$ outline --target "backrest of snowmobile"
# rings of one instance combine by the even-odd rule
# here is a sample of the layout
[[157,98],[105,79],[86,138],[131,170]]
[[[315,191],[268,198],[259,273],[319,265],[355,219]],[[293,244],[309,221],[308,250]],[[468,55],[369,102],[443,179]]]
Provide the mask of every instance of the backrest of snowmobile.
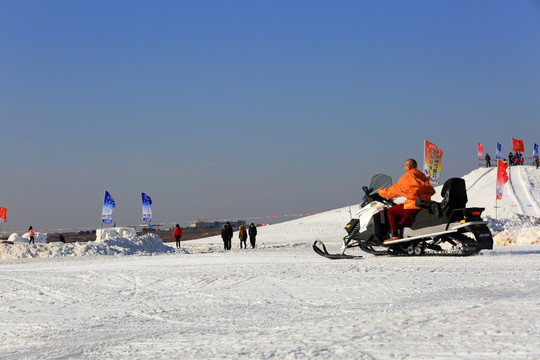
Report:
[[456,219],[450,219],[451,213],[455,209],[465,208],[468,200],[466,191],[466,187],[465,180],[461,178],[449,178],[444,184],[441,193],[443,199],[441,202],[441,209],[444,215],[448,217],[450,221],[454,220]]

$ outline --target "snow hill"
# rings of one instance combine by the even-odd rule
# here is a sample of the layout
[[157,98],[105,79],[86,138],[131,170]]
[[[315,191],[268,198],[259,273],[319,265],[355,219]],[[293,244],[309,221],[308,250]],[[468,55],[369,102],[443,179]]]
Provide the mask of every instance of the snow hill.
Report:
[[[540,214],[540,169],[538,170],[532,166],[514,166],[508,168],[508,181],[503,188],[503,199],[496,201],[495,188],[497,173],[497,167],[487,168],[481,168],[473,171],[463,177],[467,183],[468,202],[467,206],[477,206],[486,208],[484,214],[492,218],[505,219],[513,217],[515,215],[525,215],[538,218]],[[436,195],[433,199],[438,201],[441,187],[439,187]]]
[[[486,207],[483,215],[489,222],[489,227],[495,235],[495,245],[501,245],[518,244],[522,245],[533,244],[540,244],[540,171],[533,166],[514,166],[508,168],[508,181],[503,188],[503,196],[501,200],[496,200],[495,189],[497,174],[497,168],[481,168],[473,171],[463,177],[467,183],[468,202],[467,206]],[[441,199],[435,196],[434,200]],[[441,189],[437,188],[439,194]]]
[[[504,186],[502,200],[496,201],[495,190],[497,168],[479,168],[464,176],[468,194],[468,206],[485,207],[483,215],[489,222],[489,226],[493,233],[496,245],[508,245],[512,244],[523,245],[540,244],[540,179],[540,171],[531,166],[518,166],[508,168],[509,181]],[[56,257],[62,256],[127,255],[154,253],[166,253],[179,251],[164,243],[155,235],[137,236],[132,230],[119,228],[108,232],[95,242],[67,244],[57,243],[46,244],[46,233],[37,233],[35,245],[28,245],[28,235],[12,234],[9,239],[14,245],[0,245],[0,258]],[[343,229],[351,217],[359,208],[358,204],[349,208],[345,207],[290,221],[259,228],[257,241],[259,249],[277,249],[291,247],[308,247],[315,240],[321,240],[328,244],[339,244],[345,233]],[[222,239],[218,236],[185,242],[181,253],[222,251]],[[440,201],[442,185],[437,187],[433,200]],[[236,246],[237,239],[236,235],[233,241]]]

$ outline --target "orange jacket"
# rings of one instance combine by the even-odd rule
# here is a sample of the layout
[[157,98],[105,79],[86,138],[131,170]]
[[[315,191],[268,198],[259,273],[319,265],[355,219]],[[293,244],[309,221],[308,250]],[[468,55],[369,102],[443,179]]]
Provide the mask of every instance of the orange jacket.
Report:
[[429,180],[422,172],[415,168],[408,170],[398,181],[397,183],[388,188],[380,189],[377,191],[382,197],[390,199],[397,197],[405,197],[404,205],[404,209],[420,209],[415,204],[416,198],[419,197],[423,200],[430,200],[432,195],[435,194],[434,188],[430,185]]
[[173,237],[182,237],[182,229],[179,227],[175,227],[173,233]]

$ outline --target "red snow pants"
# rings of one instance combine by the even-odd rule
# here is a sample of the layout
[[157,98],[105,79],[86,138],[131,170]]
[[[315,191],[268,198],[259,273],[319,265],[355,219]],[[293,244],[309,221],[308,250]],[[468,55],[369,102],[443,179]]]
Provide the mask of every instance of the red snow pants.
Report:
[[390,227],[392,231],[396,231],[406,226],[410,226],[414,222],[415,216],[421,209],[404,209],[403,206],[405,204],[399,204],[394,206],[393,206],[388,209],[388,219]]

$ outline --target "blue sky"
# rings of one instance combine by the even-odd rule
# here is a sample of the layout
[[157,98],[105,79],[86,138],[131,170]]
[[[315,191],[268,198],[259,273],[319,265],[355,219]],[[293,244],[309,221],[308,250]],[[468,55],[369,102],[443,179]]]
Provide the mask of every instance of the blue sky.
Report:
[[0,206],[8,208],[8,223],[1,225],[5,229],[99,226],[104,190],[108,190],[118,203],[112,218],[119,224],[138,224],[141,220],[140,192],[152,197],[154,222],[243,217],[326,211],[360,201],[362,187],[376,172],[400,177],[404,158],[413,157],[421,161],[424,139],[443,148],[442,179],[464,175],[477,167],[476,146],[479,141],[492,156],[499,141],[506,155],[510,150],[512,137],[524,140],[528,157],[535,142],[539,144],[538,119],[540,112],[540,3],[533,1],[90,1],[0,1],[0,142],[3,154],[0,161]]

